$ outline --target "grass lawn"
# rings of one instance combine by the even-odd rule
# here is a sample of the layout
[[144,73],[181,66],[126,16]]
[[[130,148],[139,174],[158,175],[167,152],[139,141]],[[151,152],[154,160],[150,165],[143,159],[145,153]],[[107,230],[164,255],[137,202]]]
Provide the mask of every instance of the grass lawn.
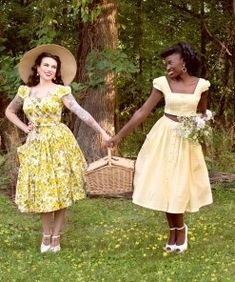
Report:
[[203,208],[199,213],[191,214],[186,214],[186,221],[189,226],[189,250],[182,254],[167,254],[163,249],[167,236],[167,229],[164,214],[145,209],[132,204],[130,200],[114,199],[87,199],[73,205],[68,211],[66,225],[62,235],[62,252],[55,254],[50,253],[40,254],[39,249],[41,234],[40,216],[21,215],[5,195],[0,194],[0,278],[5,281],[80,281],[85,282],[98,281],[108,281],[112,282],[121,281],[149,282],[154,281],[184,281],[188,282],[195,281],[235,281],[235,221],[234,217],[235,211],[235,189],[225,189],[217,185],[213,191],[214,197],[214,204],[209,207]]

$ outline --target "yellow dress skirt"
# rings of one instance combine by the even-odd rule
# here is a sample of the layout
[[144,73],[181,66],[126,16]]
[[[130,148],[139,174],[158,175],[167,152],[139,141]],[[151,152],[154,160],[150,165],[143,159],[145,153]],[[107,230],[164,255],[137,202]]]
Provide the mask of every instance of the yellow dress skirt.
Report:
[[41,126],[34,130],[28,135],[27,142],[18,148],[18,154],[20,165],[16,190],[16,203],[21,212],[30,212],[41,213],[50,212],[65,208],[69,206],[74,202],[85,197],[84,188],[84,175],[86,167],[86,161],[72,133],[66,125],[59,123],[53,125]]
[[164,116],[158,120],[149,133],[138,155],[135,171],[134,184],[133,203],[150,209],[173,213],[196,212],[201,207],[212,203],[212,196],[208,174],[201,146],[202,145],[193,143],[177,135],[176,129],[179,123]]

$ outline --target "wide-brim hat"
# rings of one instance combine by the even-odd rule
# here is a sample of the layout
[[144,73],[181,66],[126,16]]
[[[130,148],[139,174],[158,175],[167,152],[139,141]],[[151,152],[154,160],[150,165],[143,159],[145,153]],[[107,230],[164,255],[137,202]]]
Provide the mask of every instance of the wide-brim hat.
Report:
[[21,79],[26,83],[28,82],[28,78],[32,73],[32,69],[31,69],[35,62],[37,58],[41,53],[46,52],[59,56],[59,57],[61,61],[61,74],[64,84],[68,84],[72,82],[76,74],[77,66],[76,61],[72,53],[67,49],[59,45],[53,44],[44,44],[46,45],[41,45],[32,49],[25,53],[20,61],[18,68]]

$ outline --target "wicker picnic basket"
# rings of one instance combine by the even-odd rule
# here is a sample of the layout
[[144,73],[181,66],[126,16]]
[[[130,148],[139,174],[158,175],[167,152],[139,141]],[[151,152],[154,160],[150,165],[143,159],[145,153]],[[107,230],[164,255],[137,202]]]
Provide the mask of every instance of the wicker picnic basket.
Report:
[[92,197],[96,196],[119,197],[131,197],[133,190],[134,160],[129,159],[115,156],[111,156],[111,150],[109,147],[107,156],[96,161],[90,164],[86,172],[86,192],[88,196]]

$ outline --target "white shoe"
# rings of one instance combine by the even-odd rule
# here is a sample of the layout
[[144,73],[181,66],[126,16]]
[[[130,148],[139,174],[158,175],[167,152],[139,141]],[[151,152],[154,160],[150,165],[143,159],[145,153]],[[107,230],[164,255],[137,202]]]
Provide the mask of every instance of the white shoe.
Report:
[[171,244],[166,244],[164,249],[166,249],[164,250],[170,253],[175,251],[176,249],[176,244],[170,245]]
[[[55,246],[50,245],[52,246],[50,246],[50,251],[55,252],[57,252],[61,250],[60,244],[59,244]],[[61,238],[60,237],[60,235],[54,235],[53,237],[52,235],[52,240],[55,239]]]
[[[165,251],[166,251],[170,253],[175,251],[176,244],[170,244],[166,243],[165,248],[164,247]],[[174,230],[177,228],[170,228],[170,230]]]
[[59,245],[52,247],[51,245],[50,250],[50,251],[55,252],[57,252],[61,250],[61,249],[60,245]]
[[[51,248],[50,242],[48,245],[44,244],[43,240],[40,247],[41,254],[42,253],[48,252]],[[43,234],[43,239],[46,238],[50,238],[51,236],[52,235],[47,235]]]
[[175,246],[175,250],[177,253],[181,253],[187,250],[188,246],[188,240],[187,236],[188,232],[188,228],[186,224],[184,224],[184,226],[180,228],[176,228],[177,230],[181,230],[185,228],[185,240],[183,244],[181,245],[177,245]]

